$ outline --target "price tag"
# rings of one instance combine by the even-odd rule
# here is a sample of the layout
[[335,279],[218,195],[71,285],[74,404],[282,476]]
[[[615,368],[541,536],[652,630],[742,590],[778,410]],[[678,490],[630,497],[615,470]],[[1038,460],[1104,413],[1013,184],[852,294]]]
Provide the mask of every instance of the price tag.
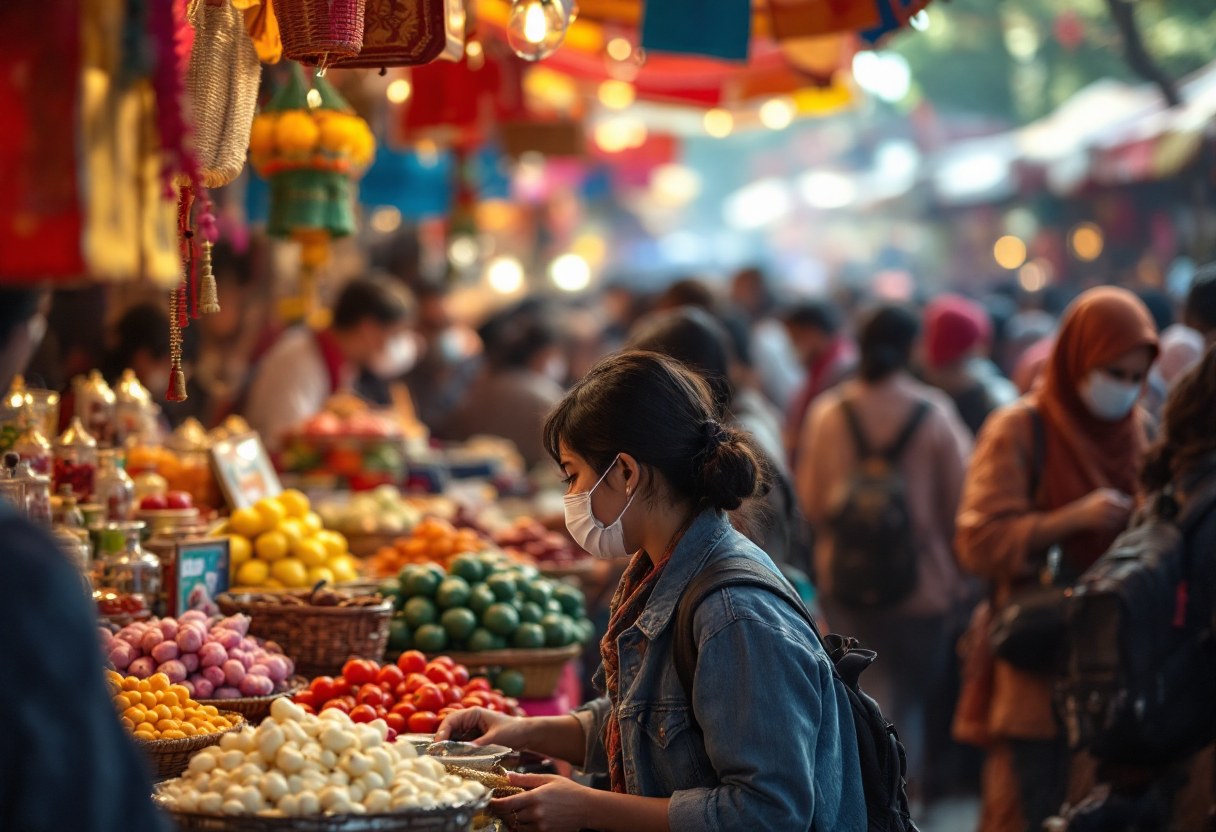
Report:
[[217,613],[218,609],[213,599],[219,594],[227,590],[229,583],[229,537],[199,538],[177,542],[176,546],[174,591],[170,593],[170,606],[169,615],[175,616],[193,608],[210,615]]

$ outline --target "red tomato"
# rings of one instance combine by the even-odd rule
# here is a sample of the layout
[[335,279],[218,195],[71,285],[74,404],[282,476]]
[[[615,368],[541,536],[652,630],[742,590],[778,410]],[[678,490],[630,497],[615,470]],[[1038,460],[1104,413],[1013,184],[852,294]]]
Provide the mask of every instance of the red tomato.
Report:
[[438,683],[446,682],[450,685],[454,680],[451,671],[446,667],[433,663],[426,670],[425,675],[431,682]]
[[423,685],[431,683],[430,681],[423,673],[413,673],[406,679],[406,691],[410,693],[414,692]]
[[399,732],[403,732],[406,728],[408,720],[404,715],[394,712],[390,712],[384,718],[386,723],[390,728]]
[[375,710],[372,706],[363,704],[356,707],[350,713],[351,720],[356,723],[369,723],[377,718],[377,714]]
[[400,701],[409,696],[411,692],[408,688],[408,682],[402,681],[395,686],[393,691],[395,700]]
[[388,684],[392,687],[401,682],[406,678],[405,674],[398,666],[391,664],[386,665],[378,672],[376,680],[381,686]]
[[387,716],[389,712],[385,707],[381,706],[376,706],[375,709],[377,719],[383,719]]
[[[317,698],[311,690],[305,690],[298,693],[293,697],[293,701],[297,704],[315,706]],[[322,704],[326,700],[321,700]]]
[[467,695],[460,701],[463,708],[483,707],[483,701],[472,695]]
[[514,709],[519,707],[519,701],[515,698],[509,697],[504,698],[504,704],[506,708],[510,709]]
[[444,692],[445,696],[445,700],[449,703],[457,703],[463,698],[464,692],[462,688],[458,686],[451,686]]
[[355,696],[348,694],[339,698],[345,703],[349,709],[353,709],[355,707],[359,704]]
[[407,676],[412,673],[421,673],[425,670],[427,663],[426,657],[421,651],[413,650],[402,652],[397,661],[397,667]]
[[428,665],[428,667],[432,665],[440,665],[450,670],[455,667],[455,662],[450,656],[442,655],[432,660]]
[[317,712],[313,705],[309,704],[300,704],[301,709],[306,713],[316,715]]
[[489,695],[491,705],[497,710],[502,711],[505,706],[505,701],[503,696],[500,693],[494,692]]
[[467,691],[480,691],[489,692],[493,689],[486,677],[476,677],[469,680],[464,686]]
[[418,711],[412,702],[403,701],[397,703],[390,709],[390,713],[397,714],[408,720],[408,718]]
[[440,720],[434,712],[428,711],[421,711],[411,716],[408,721],[408,726],[411,733],[433,734],[438,728]]
[[356,698],[360,705],[369,705],[373,707],[383,704],[384,693],[382,689],[373,683],[367,683],[360,688]]
[[314,700],[323,703],[333,698],[337,694],[335,690],[335,681],[332,677],[326,676],[319,676],[312,680],[309,690],[314,695]]
[[377,671],[371,661],[361,660],[350,660],[343,667],[343,676],[354,686],[361,686],[368,683],[374,682]]
[[322,710],[333,709],[337,709],[349,714],[351,710],[350,706],[342,699],[331,699],[323,705]]
[[456,664],[452,671],[455,684],[462,686],[466,685],[470,679],[470,675],[468,669],[464,665]]
[[385,742],[390,743],[395,742],[400,732],[397,731],[390,727],[387,731]]
[[340,675],[333,679],[333,697],[349,695],[351,689],[351,684],[344,676]]
[[441,709],[437,715],[441,723],[449,714],[462,710],[459,706],[449,706]]
[[413,703],[419,711],[424,712],[428,711],[434,712],[440,709],[445,703],[445,699],[442,693],[436,686],[428,684],[421,687],[414,693]]

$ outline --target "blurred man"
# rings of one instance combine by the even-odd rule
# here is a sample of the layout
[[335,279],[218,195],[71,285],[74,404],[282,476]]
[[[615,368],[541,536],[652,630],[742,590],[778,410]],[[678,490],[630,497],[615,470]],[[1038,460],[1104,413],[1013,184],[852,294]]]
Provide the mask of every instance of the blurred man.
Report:
[[819,395],[852,375],[857,363],[857,352],[855,346],[843,333],[843,316],[837,307],[828,300],[803,301],[785,311],[782,319],[795,351],[807,374],[804,384],[791,400],[787,413],[785,429],[785,440],[787,452],[795,465],[799,455],[803,424],[812,404]]
[[418,347],[407,327],[411,313],[410,300],[403,289],[384,279],[360,278],[350,281],[340,293],[335,304],[330,328],[317,332],[301,325],[286,331],[260,362],[249,393],[245,416],[272,453],[279,449],[285,431],[320,412],[333,392],[351,388],[362,369],[384,380],[399,379],[414,365]]
[[1195,274],[1184,306],[1184,323],[1204,336],[1206,342],[1209,346],[1216,342],[1216,262],[1200,267]]
[[763,272],[757,268],[747,268],[736,273],[731,284],[731,299],[750,321],[750,353],[760,389],[783,413],[788,410],[791,400],[805,382],[805,373],[796,356],[785,327],[774,316],[776,299]]

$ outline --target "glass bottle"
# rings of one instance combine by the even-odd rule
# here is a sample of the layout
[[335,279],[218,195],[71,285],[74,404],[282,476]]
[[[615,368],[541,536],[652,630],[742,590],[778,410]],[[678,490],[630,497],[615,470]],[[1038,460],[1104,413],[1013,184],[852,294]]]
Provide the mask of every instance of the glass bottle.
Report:
[[20,457],[15,453],[10,451],[4,455],[3,466],[0,470],[0,501],[5,502],[24,515],[26,510],[24,482],[16,476]]
[[93,369],[87,378],[78,378],[75,383],[76,405],[76,416],[81,422],[85,430],[99,443],[104,446],[109,446],[113,443],[116,414],[116,397],[99,370]]
[[44,437],[54,437],[58,431],[60,408],[60,394],[55,391],[43,389],[31,389],[26,392],[30,400],[28,406],[38,426],[39,430]]
[[60,488],[61,504],[58,522],[60,526],[73,529],[86,527],[84,515],[70,486],[65,485]]
[[37,524],[49,529],[52,525],[51,484],[51,477],[36,474],[32,471],[28,461],[22,459],[17,468],[17,477],[22,480],[25,497],[25,507],[27,518],[30,522]]
[[135,483],[118,462],[118,452],[114,450],[102,450],[98,452],[99,464],[94,484],[93,500],[104,507],[105,516],[108,521],[123,521],[132,519],[135,495]]
[[80,417],[76,415],[68,427],[55,443],[54,480],[56,489],[65,484],[70,485],[79,500],[87,501],[93,492],[94,478],[98,456],[98,443],[84,426]]
[[149,426],[155,426],[155,419],[148,419],[153,406],[151,394],[140,382],[134,371],[128,368],[124,370],[114,390],[116,399],[115,412],[115,430],[114,443],[117,448],[128,444],[151,443],[157,440],[156,435],[147,435]]
[[140,536],[145,524],[140,521],[108,522],[101,538],[104,552],[102,569],[104,585],[114,588],[118,593],[132,595],[141,599],[147,607],[158,613],[161,609],[163,570],[159,559],[141,547]]
[[133,500],[138,507],[144,497],[153,495],[160,496],[166,496],[168,489],[168,482],[164,477],[157,473],[155,469],[148,468],[137,471],[133,474],[134,492]]
[[38,474],[50,476],[51,472],[52,449],[50,443],[39,429],[36,418],[28,410],[23,417],[24,428],[11,448],[24,460],[28,461],[32,471]]
[[9,390],[0,401],[0,451],[10,450],[24,428],[24,415],[31,400],[26,389],[24,380],[21,375],[15,375]]

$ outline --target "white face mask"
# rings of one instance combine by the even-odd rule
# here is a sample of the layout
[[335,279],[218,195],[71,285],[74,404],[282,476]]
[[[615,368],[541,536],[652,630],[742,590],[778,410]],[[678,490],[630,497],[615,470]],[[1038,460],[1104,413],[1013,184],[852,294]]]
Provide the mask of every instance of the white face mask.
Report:
[[374,358],[368,368],[373,374],[382,379],[389,380],[396,379],[408,372],[415,365],[417,357],[417,345],[414,338],[409,333],[401,333],[390,338],[382,352]]
[[585,551],[598,558],[622,558],[630,555],[625,546],[622,519],[636,495],[636,491],[629,498],[622,512],[612,524],[604,527],[594,515],[591,504],[591,495],[619,459],[619,454],[590,491],[566,495],[564,499],[565,520],[567,528],[576,541]]
[[1099,419],[1112,422],[1121,420],[1131,412],[1141,395],[1142,384],[1119,381],[1101,370],[1093,370],[1078,390],[1080,397],[1092,414]]

